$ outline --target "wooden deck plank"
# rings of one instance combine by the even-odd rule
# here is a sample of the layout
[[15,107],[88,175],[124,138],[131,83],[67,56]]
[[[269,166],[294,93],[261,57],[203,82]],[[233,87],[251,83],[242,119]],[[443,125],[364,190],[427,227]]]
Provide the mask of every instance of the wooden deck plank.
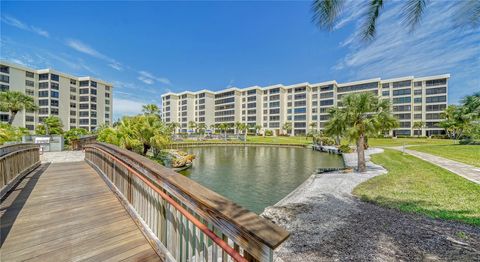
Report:
[[87,163],[83,162],[44,165],[21,181],[11,193],[1,202],[0,209],[1,244],[0,249],[0,261],[19,261],[30,260],[41,261],[45,260],[54,261],[78,261],[82,260],[99,261],[109,260],[114,261],[126,260],[131,261],[161,261],[131,218],[105,183]]

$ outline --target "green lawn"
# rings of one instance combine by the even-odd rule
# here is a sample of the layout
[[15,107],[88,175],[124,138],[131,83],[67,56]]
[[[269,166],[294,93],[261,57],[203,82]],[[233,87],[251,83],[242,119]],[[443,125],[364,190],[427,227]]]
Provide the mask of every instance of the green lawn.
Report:
[[389,138],[369,138],[368,140],[369,146],[376,147],[389,147],[407,145],[448,145],[453,144],[458,142],[454,140],[444,139],[439,139],[417,138],[395,138],[397,139]]
[[436,145],[422,146],[418,146],[408,147],[410,149],[431,154],[439,156],[460,162],[468,164],[475,166],[480,167],[480,145],[460,145]]
[[375,203],[384,206],[398,209],[402,211],[423,214],[431,217],[459,221],[480,227],[480,185],[471,182],[446,170],[412,156],[408,155],[404,155],[399,151],[386,149],[384,153],[373,155],[371,160],[389,170],[388,174],[375,177],[361,184],[354,189],[353,193],[363,200]]

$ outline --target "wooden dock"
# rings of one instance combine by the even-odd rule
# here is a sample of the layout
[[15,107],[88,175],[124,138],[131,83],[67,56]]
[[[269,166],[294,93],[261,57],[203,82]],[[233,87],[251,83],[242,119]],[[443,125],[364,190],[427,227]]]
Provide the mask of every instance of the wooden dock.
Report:
[[68,163],[44,164],[25,178],[2,200],[0,212],[1,231],[0,254],[0,261],[130,261],[162,261],[156,253],[125,209],[98,174],[85,161]]

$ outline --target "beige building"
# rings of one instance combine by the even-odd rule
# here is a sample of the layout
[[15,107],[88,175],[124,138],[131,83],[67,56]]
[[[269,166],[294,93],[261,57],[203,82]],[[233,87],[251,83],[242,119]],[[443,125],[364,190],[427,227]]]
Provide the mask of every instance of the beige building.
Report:
[[[378,78],[345,83],[339,83],[332,81],[313,84],[303,83],[288,86],[278,85],[263,87],[255,86],[242,89],[236,88],[231,88],[215,92],[204,90],[195,92],[167,93],[162,95],[162,117],[168,123],[176,122],[180,124],[179,132],[189,132],[188,122],[205,123],[210,130],[215,124],[243,122],[247,124],[252,131],[257,126],[261,126],[262,131],[271,130],[276,134],[284,133],[283,126],[286,122],[292,122],[292,135],[303,135],[314,129],[318,131],[324,129],[329,119],[328,109],[334,106],[340,106],[341,97],[346,94],[360,92],[372,92],[381,97],[390,100],[392,104],[392,112],[399,121],[400,127],[392,131],[392,135],[399,136],[421,135],[426,136],[444,134],[444,130],[438,127],[438,123],[441,119],[441,113],[446,107],[448,103],[448,84],[449,74],[416,78],[412,76],[392,79],[382,79]],[[413,122],[421,121],[425,123],[425,127],[421,130],[413,130]]]
[[[34,98],[35,103],[39,106],[38,111],[30,112],[24,110],[16,115],[13,125],[20,127],[25,127],[32,131],[46,116],[56,116],[60,118],[64,126],[64,130],[68,130],[72,128],[83,128],[91,131],[101,125],[106,124],[108,125],[112,123],[112,84],[96,79],[89,77],[77,77],[50,69],[42,69],[38,70],[15,64],[2,60],[0,63],[0,91],[20,91]],[[9,115],[8,112],[0,112],[0,120],[7,123]]]

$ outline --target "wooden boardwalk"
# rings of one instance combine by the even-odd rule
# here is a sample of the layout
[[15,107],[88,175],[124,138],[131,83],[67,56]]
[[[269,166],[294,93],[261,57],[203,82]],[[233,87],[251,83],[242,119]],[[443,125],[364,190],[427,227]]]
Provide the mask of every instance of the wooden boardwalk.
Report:
[[0,244],[0,261],[155,261],[160,259],[145,238],[132,219],[98,174],[86,163],[80,162],[45,164],[27,176],[2,202],[0,208],[1,237]]

